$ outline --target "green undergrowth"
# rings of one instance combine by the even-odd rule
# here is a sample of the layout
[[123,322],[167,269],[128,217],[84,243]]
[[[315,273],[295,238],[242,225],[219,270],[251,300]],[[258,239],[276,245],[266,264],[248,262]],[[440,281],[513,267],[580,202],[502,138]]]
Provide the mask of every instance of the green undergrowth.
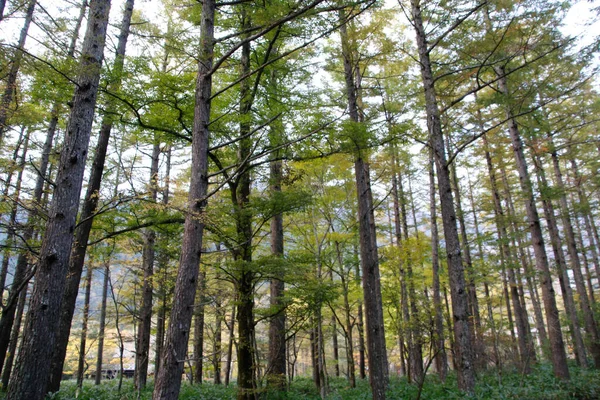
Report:
[[[555,379],[550,365],[541,365],[534,368],[532,373],[525,376],[516,372],[505,371],[502,375],[492,372],[479,375],[475,392],[471,399],[512,399],[553,400],[576,399],[585,400],[600,399],[600,370],[571,368],[571,381],[565,382]],[[48,399],[59,400],[81,399],[86,400],[120,400],[151,399],[151,387],[138,394],[134,388],[131,380],[125,380],[119,392],[116,379],[96,386],[91,382],[85,382],[81,389],[77,390],[74,381],[63,381],[61,391],[49,396]],[[184,381],[179,398],[183,400],[223,400],[235,399],[235,386],[228,387],[206,383],[202,385],[191,385]],[[362,400],[371,398],[370,388],[367,380],[357,380],[357,388],[350,388],[345,378],[330,378],[327,400]],[[428,375],[421,394],[421,399],[463,399],[468,397],[457,389],[455,376],[451,374],[445,383],[441,383],[434,374]],[[259,397],[266,400],[314,400],[321,399],[311,379],[306,378],[295,379],[288,392],[262,392]],[[387,399],[417,399],[419,388],[415,385],[408,384],[405,378],[391,377]]]

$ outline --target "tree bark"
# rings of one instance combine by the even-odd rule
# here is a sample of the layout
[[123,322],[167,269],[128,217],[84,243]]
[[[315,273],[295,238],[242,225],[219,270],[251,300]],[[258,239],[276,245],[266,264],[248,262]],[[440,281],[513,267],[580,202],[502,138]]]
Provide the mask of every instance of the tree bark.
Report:
[[[149,228],[143,233],[144,241],[142,252],[143,285],[142,290],[142,302],[139,312],[139,326],[136,344],[135,367],[135,375],[134,380],[136,389],[141,392],[146,386],[150,354],[150,342],[153,296],[153,282],[155,255],[155,248],[156,234],[153,228]],[[155,133],[151,163],[149,185],[149,201],[153,203],[157,203],[158,191],[159,156],[161,152],[159,139]]]
[[110,259],[105,260],[103,286],[100,315],[98,338],[97,356],[96,363],[95,385],[99,385],[102,377],[102,370],[104,346],[105,332],[106,322],[107,300],[109,287]]
[[89,310],[91,290],[92,273],[93,273],[92,263],[91,261],[86,274],[85,285],[85,290],[84,305],[82,321],[82,327],[80,340],[77,372],[76,377],[77,381],[77,385],[80,389],[82,387],[85,370],[86,345],[89,317]]
[[3,95],[0,101],[0,145],[2,145],[5,133],[8,129],[7,121],[9,116],[9,111],[16,89],[17,78],[24,52],[24,49],[29,28],[32,20],[35,7],[37,0],[30,0],[28,4],[23,25],[14,58],[12,61],[7,77]]
[[554,146],[550,137],[549,137],[552,148],[551,155],[554,171],[556,186],[560,189],[561,193],[559,199],[561,219],[566,241],[569,258],[577,291],[579,302],[583,315],[584,325],[587,336],[588,348],[594,360],[595,367],[600,369],[600,339],[592,308],[586,290],[583,276],[581,270],[582,266],[579,257],[575,235],[569,213],[569,209],[557,151]]
[[[553,286],[538,213],[535,204],[535,200],[523,148],[521,136],[516,122],[510,109],[506,107],[506,115],[508,119],[508,127],[520,181],[521,189],[525,198],[525,207],[529,224],[532,245],[534,249],[536,267],[539,273],[549,333],[554,375],[561,379],[569,379],[569,374],[566,355]],[[500,90],[506,98],[510,97],[505,71],[500,68],[497,73]]]
[[[367,156],[364,149],[358,149],[355,155],[354,166],[357,192],[360,248],[362,271],[363,295],[365,307],[369,364],[369,378],[374,400],[385,399],[385,393],[388,383],[388,368],[383,320],[382,299],[381,295],[379,265],[370,177],[370,169]],[[345,24],[340,27],[340,32],[342,43],[342,51],[346,89],[350,119],[355,124],[359,123],[359,112],[357,102],[357,93],[355,67]],[[340,20],[345,21],[343,9],[340,13]]]
[[[62,295],[59,324],[56,336],[56,343],[52,357],[52,363],[48,386],[50,392],[59,391],[64,361],[66,354],[72,321],[78,292],[87,250],[87,245],[99,199],[99,194],[107,151],[114,118],[114,101],[110,100],[106,106],[108,110],[103,117],[91,168],[89,180],[79,220],[81,221],[76,229],[74,243],[71,249],[71,254],[65,289]],[[116,56],[113,67],[117,80],[110,83],[110,90],[117,90],[120,86],[126,45],[128,37],[132,13],[135,0],[127,0],[124,9]]]
[[45,396],[50,370],[50,363],[39,364],[39,360],[50,359],[52,355],[59,321],[60,306],[64,289],[77,213],[96,101],[110,6],[110,0],[96,0],[91,3],[88,27],[84,42],[75,92],[65,140],[55,184],[55,188],[45,233],[41,247],[34,288],[24,332],[24,340],[17,364],[19,367],[9,382],[8,399],[18,398],[41,399]]
[[[285,288],[284,279],[284,274],[280,272],[276,274],[276,278],[271,279],[270,286],[270,305],[276,314],[270,319],[269,330],[269,347],[267,384],[277,390],[285,390],[287,386],[286,371],[286,316],[284,308],[284,292]],[[275,257],[282,259],[284,254],[284,244],[283,215],[279,212],[271,220],[270,226],[271,230],[270,238],[271,254]],[[282,161],[270,161],[270,188],[272,196],[276,197],[281,194],[281,186],[283,177],[282,170]],[[272,141],[275,146],[279,138],[275,136]],[[273,132],[273,135],[280,135],[282,132]],[[277,153],[273,156],[277,157]]]
[[28,284],[20,291],[15,318],[12,328],[11,336],[8,351],[8,355],[2,371],[2,387],[8,387],[9,382],[13,367],[13,364],[15,357],[20,336],[19,335],[26,302],[27,302],[27,298]]
[[425,29],[424,28],[419,0],[411,0],[411,15],[416,34],[421,73],[425,95],[427,117],[429,133],[429,144],[433,149],[436,168],[448,262],[448,266],[452,303],[454,327],[455,359],[459,389],[468,392],[473,392],[475,383],[475,374],[473,360],[472,338],[469,328],[469,322],[470,318],[467,289],[456,222],[456,215],[450,182],[449,166],[446,160],[445,147],[438,104]]
[[568,275],[564,252],[555,215],[554,206],[552,200],[542,195],[548,191],[549,187],[541,161],[537,155],[534,158],[534,164],[542,196],[543,209],[547,224],[552,246],[560,284],[564,305],[569,321],[569,326],[571,333],[574,351],[577,362],[580,367],[587,367],[586,352],[582,336],[580,330],[580,325],[570,284],[570,280]]
[[205,274],[202,270],[200,273],[199,286],[197,289],[196,298],[196,302],[194,308],[194,341],[193,345],[194,351],[194,369],[193,378],[195,383],[202,384],[203,380],[204,333],[205,307],[204,303],[205,301],[204,295],[205,289]]
[[429,147],[429,161],[428,165],[430,196],[430,214],[431,224],[430,229],[431,233],[432,259],[432,273],[433,277],[432,288],[432,292],[434,312],[434,322],[435,330],[434,343],[435,365],[440,379],[443,383],[446,379],[448,371],[448,364],[445,346],[445,340],[443,324],[443,312],[440,293],[440,275],[439,252],[439,238],[437,222],[437,214],[436,197],[435,192],[436,188],[435,184],[434,159],[433,151]]
[[[159,371],[162,349],[164,344],[168,297],[170,290],[167,289],[169,262],[169,256],[164,252],[160,252],[157,257],[158,264],[157,267],[157,275],[159,276],[158,300],[157,325],[155,341],[155,365],[154,372],[156,377]],[[164,187],[162,195],[162,204],[166,206],[169,204],[170,190],[171,158],[172,147],[168,144],[166,152]],[[168,234],[163,234],[159,236],[159,242],[163,243],[169,241]]]
[[213,63],[215,0],[205,0],[202,4],[199,60],[196,83],[194,119],[192,142],[192,172],[188,201],[188,211],[186,215],[181,259],[175,289],[173,307],[166,339],[161,358],[161,368],[155,382],[153,400],[174,400],[178,398],[189,335],[200,262],[204,224],[199,218],[205,210],[208,185],[208,156],[210,105],[212,82],[211,68]]

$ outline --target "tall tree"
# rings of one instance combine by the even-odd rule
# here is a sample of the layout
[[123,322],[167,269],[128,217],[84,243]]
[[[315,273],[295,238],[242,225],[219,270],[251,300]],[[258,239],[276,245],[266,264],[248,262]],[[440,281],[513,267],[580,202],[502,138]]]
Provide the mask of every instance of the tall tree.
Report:
[[[8,126],[7,124],[11,105],[13,101],[17,87],[16,87],[18,75],[25,49],[25,45],[37,0],[30,0],[27,7],[24,22],[16,49],[7,78],[3,94],[0,103],[0,145],[2,144],[3,138]],[[0,19],[2,15],[2,12],[0,12]],[[1,11],[3,11],[4,2]]]
[[54,345],[59,319],[59,313],[73,239],[78,206],[96,101],[108,21],[110,0],[95,0],[90,3],[90,13],[80,63],[70,116],[55,185],[54,193],[39,257],[32,297],[25,326],[23,343],[17,363],[18,367],[10,381],[7,395],[8,399],[41,399],[45,396],[50,369],[49,363],[40,364],[39,360],[50,359]]
[[420,0],[411,0],[411,18],[416,34],[421,74],[425,96],[428,129],[429,133],[428,144],[433,149],[437,175],[446,248],[452,303],[454,327],[455,351],[455,359],[458,377],[458,385],[461,390],[472,392],[475,384],[475,374],[473,362],[472,338],[469,328],[469,305],[460,245],[456,223],[456,214],[450,181],[449,165],[447,160],[433,72],[430,57],[430,53],[435,45],[435,40],[433,47],[429,44],[423,21]]
[[[105,161],[114,120],[114,100],[108,100],[107,111],[103,117],[96,147],[94,153],[89,181],[87,187],[80,218],[81,222],[75,230],[75,238],[71,253],[65,289],[61,299],[60,318],[56,338],[56,344],[53,352],[51,369],[48,387],[49,392],[56,392],[60,387],[62,373],[78,291],[86,255],[88,242],[98,204],[100,199],[99,192],[103,176]],[[115,60],[113,66],[114,79],[109,84],[109,90],[117,91],[121,83],[121,76],[124,64],[124,58],[134,4],[134,0],[127,0],[124,8]]]
[[[368,156],[368,150],[364,148],[364,138],[355,137],[356,143],[354,165],[358,204],[358,212],[363,291],[365,308],[369,365],[369,378],[374,399],[385,399],[385,393],[388,383],[388,368],[384,328],[379,266],[372,192],[370,181],[370,170]],[[347,32],[346,16],[343,8],[340,12],[340,20],[342,24],[340,30],[346,94],[350,119],[349,129],[354,131],[346,134],[359,136],[363,133],[360,125],[356,83],[358,71],[356,62]]]
[[191,320],[199,270],[204,224],[200,218],[206,205],[206,197],[208,189],[208,157],[209,129],[214,51],[214,25],[216,4],[214,0],[207,0],[202,3],[200,34],[200,45],[198,57],[198,70],[196,80],[194,118],[192,141],[192,172],[188,200],[188,207],[186,215],[181,257],[175,288],[173,307],[161,359],[161,367],[156,377],[153,400],[176,400],[179,394],[184,363],[191,326]]

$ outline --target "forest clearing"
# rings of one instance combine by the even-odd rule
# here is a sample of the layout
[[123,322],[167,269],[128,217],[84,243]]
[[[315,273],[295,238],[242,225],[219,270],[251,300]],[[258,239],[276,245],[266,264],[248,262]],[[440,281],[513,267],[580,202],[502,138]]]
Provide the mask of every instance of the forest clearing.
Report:
[[23,0],[0,0],[0,398],[11,400],[74,399],[446,399],[457,398],[595,399],[600,397],[600,219],[600,99],[598,88],[600,3],[544,0],[261,0]]

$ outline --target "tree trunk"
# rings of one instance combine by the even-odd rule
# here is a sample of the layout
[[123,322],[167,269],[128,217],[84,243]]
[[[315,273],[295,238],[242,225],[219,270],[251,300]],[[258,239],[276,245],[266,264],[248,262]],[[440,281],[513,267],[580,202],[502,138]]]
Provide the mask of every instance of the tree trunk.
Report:
[[432,261],[432,272],[433,278],[432,289],[433,293],[434,323],[435,328],[434,343],[435,365],[440,379],[443,383],[446,379],[448,371],[448,363],[445,348],[445,339],[443,325],[443,312],[440,293],[440,275],[439,252],[439,240],[437,222],[437,211],[435,189],[434,157],[431,147],[429,150],[429,161],[428,165],[429,177],[430,199],[431,239],[432,253],[431,257]]
[[[526,319],[521,301],[520,300],[514,269],[518,267],[514,261],[509,244],[510,237],[507,231],[506,222],[506,217],[502,206],[498,187],[496,174],[489,151],[489,146],[487,138],[484,134],[484,141],[486,160],[494,202],[494,212],[498,234],[498,240],[500,244],[501,258],[503,261],[503,269],[507,271],[509,287],[509,292],[517,328],[517,333],[520,357],[520,370],[526,374],[531,372],[531,366],[533,349],[529,344],[528,337],[530,333],[526,326]],[[510,305],[507,298],[507,308],[510,309]],[[509,188],[506,187],[507,193]],[[508,261],[508,265],[504,264]]]
[[9,382],[17,349],[17,345],[19,342],[19,335],[27,297],[28,285],[27,285],[20,291],[17,307],[15,319],[13,324],[6,362],[2,371],[2,387],[8,387]]
[[229,385],[231,374],[232,360],[234,340],[235,325],[236,317],[236,312],[237,306],[235,303],[232,308],[229,330],[229,336],[227,358],[226,362],[225,381],[225,386]]
[[[571,158],[570,162],[580,207],[580,213],[583,218],[586,232],[587,234],[587,240],[591,254],[595,269],[596,277],[600,283],[600,262],[598,254],[597,243],[593,242],[598,238],[594,237],[593,222],[593,216],[590,212],[590,206],[589,201],[582,187],[582,178],[579,172],[577,164],[574,158]],[[593,294],[593,289],[590,289],[590,294]]]
[[213,59],[215,0],[205,0],[202,4],[200,47],[195,97],[194,123],[192,141],[192,172],[188,200],[189,211],[186,215],[181,259],[175,289],[173,307],[161,360],[162,367],[156,379],[153,400],[176,400],[179,394],[186,350],[188,342],[198,276],[204,225],[197,216],[202,214],[205,208],[208,183],[208,153],[211,88],[212,88],[212,76],[211,71]]
[[[278,273],[276,278],[271,279],[270,286],[270,305],[276,314],[271,318],[269,326],[269,347],[267,384],[277,390],[285,390],[287,386],[286,373],[286,317],[283,300],[285,286],[283,273]],[[284,252],[283,214],[279,213],[271,218],[271,232],[270,236],[271,254],[275,257],[282,259]],[[272,194],[275,198],[281,194],[281,185],[283,177],[282,172],[282,161],[270,161],[270,189]],[[277,144],[277,138],[273,138],[273,145]],[[274,132],[273,135],[278,135],[282,132]]]
[[192,374],[194,382],[201,385],[203,381],[203,358],[204,354],[203,350],[204,346],[204,338],[205,302],[204,294],[205,290],[205,286],[204,282],[206,274],[202,271],[200,272],[199,287],[197,288],[196,301],[194,311],[194,341],[193,345],[194,351],[194,373]]
[[[22,234],[22,239],[24,243],[29,243],[34,235],[38,213],[38,209],[47,203],[47,198],[41,203],[44,185],[47,181],[48,170],[49,158],[53,146],[53,142],[58,122],[58,117],[60,105],[55,102],[50,113],[51,117],[41,155],[36,182],[32,199],[33,208],[28,213],[24,224],[25,228]],[[14,309],[13,304],[16,305],[16,299],[19,293],[15,292],[10,294],[1,316],[0,321],[0,365],[2,365],[6,354],[6,348],[14,316]],[[25,277],[28,264],[28,254],[22,250],[18,257],[13,277],[13,287],[17,288],[21,286],[22,282]],[[79,28],[84,15],[85,9],[88,1],[84,0],[78,20],[72,36],[68,52],[68,57],[73,58],[75,47],[79,34]],[[14,354],[10,355],[14,358]]]
[[[468,279],[468,286],[467,286],[469,305],[471,316],[470,322],[471,336],[475,339],[474,348],[474,360],[479,369],[485,368],[484,367],[486,357],[483,342],[480,312],[475,283],[475,273],[471,256],[471,248],[469,242],[462,204],[462,197],[455,165],[450,167],[451,183],[454,195],[456,212],[459,224],[462,253],[464,256],[464,263],[466,275]],[[446,137],[448,152],[451,150],[450,143]]]
[[[0,268],[0,299],[2,299],[9,267],[9,262],[11,258],[11,252],[14,242],[17,225],[17,215],[19,208],[19,201],[23,174],[25,166],[30,130],[26,130],[26,128],[22,127],[17,144],[13,153],[12,158],[5,184],[5,188],[2,197],[2,201],[7,201],[12,203],[8,225],[6,229],[6,236],[4,240],[4,250],[2,254],[2,264]],[[12,178],[15,170],[18,170],[16,183],[11,198],[8,197],[12,182]],[[19,151],[21,151],[21,156],[19,160]],[[2,364],[0,364],[0,369],[2,368]],[[1,212],[0,218],[2,218]]]
[[[525,207],[529,224],[532,245],[534,249],[536,266],[539,273],[548,327],[554,373],[556,377],[563,379],[569,379],[569,374],[565,350],[553,285],[546,252],[538,213],[535,204],[535,200],[523,148],[520,132],[511,110],[507,107],[506,112],[510,137],[519,175],[521,189],[525,198]],[[499,78],[499,84],[500,90],[506,98],[510,97],[505,71],[500,69],[496,72]]]
[[214,338],[213,345],[213,361],[214,377],[213,384],[217,385],[221,385],[221,367],[222,345],[222,335],[221,328],[222,330],[223,311],[220,303],[218,302],[216,312],[216,322]]
[[85,366],[86,346],[88,326],[89,316],[89,309],[91,290],[91,285],[93,270],[91,260],[86,274],[85,285],[85,293],[81,335],[80,340],[78,364],[76,377],[77,381],[77,387],[81,388],[82,387],[85,370]]
[[50,362],[40,364],[39,360],[50,360],[52,355],[59,319],[60,306],[64,290],[78,207],[96,100],[110,5],[110,0],[96,0],[91,3],[89,21],[82,52],[82,56],[66,135],[44,238],[41,247],[34,288],[24,332],[23,344],[17,364],[19,367],[9,382],[8,399],[17,398],[41,399],[45,396],[50,370]]
[[[150,354],[150,337],[152,325],[153,283],[155,252],[155,246],[156,234],[153,228],[149,228],[143,233],[144,241],[142,252],[143,285],[142,290],[142,301],[139,312],[139,326],[136,344],[135,367],[135,386],[138,391],[143,390],[146,386]],[[158,174],[159,170],[160,142],[155,133],[151,163],[149,185],[150,202],[156,203],[158,195]]]
[[[155,343],[155,363],[154,374],[157,375],[160,368],[160,359],[164,343],[167,308],[168,287],[167,283],[168,279],[169,257],[166,251],[158,254],[157,259],[158,263],[157,267],[158,283],[159,286],[157,295],[158,299],[157,325]],[[166,206],[169,204],[170,188],[171,158],[172,146],[167,144],[165,167],[164,187],[163,191],[162,204]],[[159,242],[162,243],[168,242],[170,239],[166,233],[159,236]]]
[[429,54],[427,38],[423,23],[419,0],[411,0],[411,9],[413,23],[416,33],[422,79],[424,87],[429,134],[429,144],[433,149],[437,175],[448,263],[448,269],[453,311],[455,351],[455,363],[457,367],[458,388],[462,391],[473,392],[475,383],[475,374],[473,360],[472,338],[469,328],[469,322],[470,318],[467,289],[456,222],[456,215],[450,182],[449,166],[446,160],[445,148],[440,116]]
[[[483,278],[484,292],[490,328],[492,335],[494,358],[494,364],[500,371],[501,365],[500,356],[498,346],[498,336],[493,314],[493,308],[490,295],[489,284],[487,273],[483,272]],[[475,205],[472,182],[469,179],[469,197],[474,228],[478,252],[478,257],[481,263],[485,263],[484,248],[483,250],[482,239],[479,227],[479,222]],[[483,359],[482,367],[486,368],[488,361]]]
[[[542,194],[548,192],[549,187],[543,167],[539,156],[534,156],[534,163],[542,197],[543,207],[553,250],[556,265],[565,309],[569,320],[569,326],[571,333],[575,356],[579,367],[587,367],[586,352],[582,336],[580,330],[580,325],[570,284],[563,248],[555,215],[554,207],[551,200]],[[549,352],[545,350],[545,355]]]
[[97,358],[96,362],[95,385],[99,385],[102,377],[102,370],[104,346],[106,320],[107,302],[110,268],[110,259],[105,260],[104,272],[103,287],[99,328],[98,337]]
[[9,115],[9,109],[13,100],[14,95],[17,89],[16,85],[18,74],[23,56],[25,44],[37,0],[30,0],[27,7],[24,24],[21,31],[14,58],[12,61],[7,77],[3,95],[0,101],[0,145],[2,145],[5,132],[8,130],[8,126],[7,122]]
[[600,369],[600,340],[593,312],[586,290],[583,276],[581,270],[582,267],[580,262],[575,235],[569,214],[569,209],[557,152],[554,148],[551,138],[549,137],[552,148],[551,154],[554,170],[556,186],[560,191],[560,212],[572,271],[577,291],[579,302],[583,316],[585,329],[587,336],[588,348],[594,360],[595,367]]
[[[388,368],[383,320],[382,299],[381,295],[379,265],[375,225],[368,158],[364,149],[357,149],[355,156],[354,164],[358,203],[358,212],[363,291],[366,321],[369,364],[369,378],[374,400],[385,399],[385,393],[388,383]],[[342,43],[342,53],[344,64],[344,71],[350,119],[355,124],[359,123],[359,112],[357,102],[357,93],[355,67],[345,24],[340,27],[340,32]],[[339,12],[341,22],[346,19],[343,10]]]
[[[49,392],[59,391],[64,361],[66,354],[73,316],[87,249],[87,245],[99,199],[99,194],[104,168],[105,160],[114,118],[112,111],[114,107],[114,101],[109,101],[107,105],[108,111],[103,117],[91,169],[90,176],[80,216],[80,223],[76,228],[74,244],[71,250],[71,254],[65,289],[62,295],[59,324],[56,336],[56,343],[52,357],[52,364],[48,387]],[[120,86],[120,76],[123,68],[125,49],[128,37],[134,0],[127,0],[123,15],[116,57],[113,67],[117,80],[110,83],[110,90],[117,90]]]

